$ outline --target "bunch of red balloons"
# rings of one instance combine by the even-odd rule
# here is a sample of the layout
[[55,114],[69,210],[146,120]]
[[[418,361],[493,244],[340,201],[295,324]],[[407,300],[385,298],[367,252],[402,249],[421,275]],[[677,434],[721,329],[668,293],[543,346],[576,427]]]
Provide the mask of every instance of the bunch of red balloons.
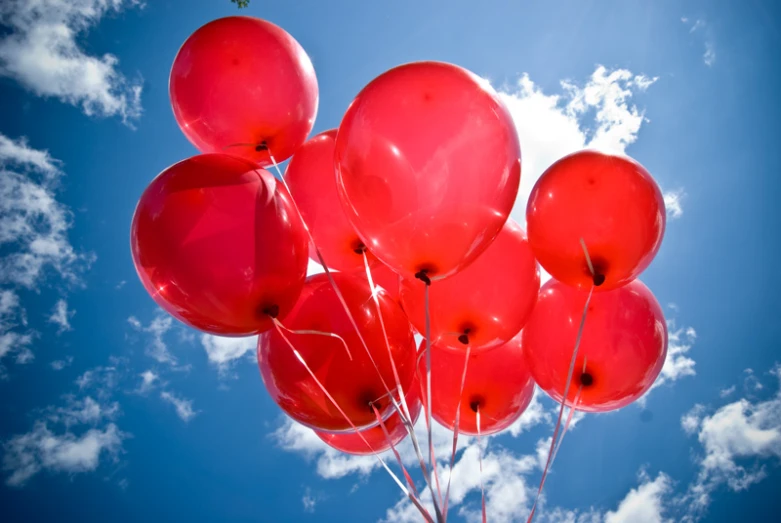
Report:
[[[338,127],[309,138],[318,108],[318,84],[310,58],[294,38],[278,26],[257,18],[234,16],[206,23],[187,39],[174,60],[169,86],[174,115],[183,133],[202,153],[168,167],[144,190],[132,221],[131,238],[133,261],[146,290],[161,307],[188,326],[220,336],[259,336],[258,359],[263,381],[272,398],[291,418],[314,429],[327,444],[348,453],[363,454],[386,450],[405,437],[429,395],[433,417],[444,426],[467,434],[500,432],[520,417],[531,400],[535,383],[555,399],[589,412],[621,408],[641,396],[658,376],[666,355],[667,333],[662,310],[649,289],[636,279],[657,253],[666,227],[662,193],[649,173],[631,158],[594,151],[579,151],[557,161],[539,178],[526,207],[526,231],[509,217],[516,200],[521,174],[521,149],[513,118],[489,83],[457,65],[421,61],[398,66],[375,78],[355,97]],[[329,274],[306,277],[309,256],[330,268]],[[568,373],[582,315],[587,315],[573,372]],[[264,170],[290,158],[283,181]],[[414,331],[431,339],[430,353],[416,347]],[[540,289],[540,265],[554,278]]]

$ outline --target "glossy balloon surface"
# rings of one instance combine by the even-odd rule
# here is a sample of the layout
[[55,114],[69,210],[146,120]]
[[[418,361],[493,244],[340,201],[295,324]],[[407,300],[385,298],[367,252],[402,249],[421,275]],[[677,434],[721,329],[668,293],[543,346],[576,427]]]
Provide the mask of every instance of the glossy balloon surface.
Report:
[[[303,219],[309,228],[316,244],[329,267],[341,271],[365,268],[362,252],[364,245],[346,216],[337,192],[334,162],[334,150],[336,130],[329,130],[312,138],[296,151],[285,172],[285,178]],[[310,258],[320,263],[313,247],[310,252]],[[376,263],[376,259],[369,253],[371,264]]]
[[520,180],[520,148],[517,133],[509,112],[488,83],[466,70],[454,65],[436,62],[415,62],[391,69],[370,82],[352,102],[341,123],[336,141],[337,183],[347,214],[363,241],[378,258],[404,277],[411,278],[419,271],[426,270],[429,277],[442,278],[453,274],[473,261],[493,240],[506,220],[514,203]]
[[[638,279],[622,287],[608,292],[594,293],[588,309],[585,325],[567,398],[567,404],[571,405],[582,383],[583,388],[577,410],[596,412],[611,411],[625,406],[639,398],[649,389],[660,373],[667,353],[667,327],[661,308],[650,290]],[[559,402],[563,397],[568,371],[587,294],[552,279],[543,286],[537,305],[523,332],[524,349],[529,368],[537,384]]]
[[[384,417],[393,409],[391,401],[379,399],[386,394],[380,375],[391,388],[396,386],[376,307],[367,283],[351,274],[335,272],[333,276],[381,372],[377,373],[326,276],[319,274],[308,278],[300,300],[283,322],[291,330],[310,330],[335,333],[345,340],[352,356],[352,361],[340,340],[320,335],[285,333],[312,371],[358,429],[378,424],[369,402],[380,405]],[[351,429],[350,423],[342,416],[311,377],[277,331],[269,331],[259,338],[258,357],[263,380],[273,400],[292,418],[312,428],[329,431],[346,431]],[[388,338],[403,390],[408,394],[415,375],[415,345],[410,325],[400,306],[385,293],[379,293],[378,297]]]
[[247,16],[231,16],[211,21],[198,29],[185,41],[175,58],[169,79],[169,95],[177,123],[190,141],[202,152],[226,152],[246,158],[263,166],[271,165],[270,152],[278,163],[289,157],[304,143],[314,124],[318,106],[318,85],[311,61],[299,43],[283,29],[267,21]]
[[560,159],[546,170],[533,189],[527,205],[527,230],[531,246],[542,267],[554,278],[569,285],[588,290],[594,281],[580,242],[581,237],[585,243],[599,279],[603,280],[596,290],[603,291],[622,286],[634,279],[650,264],[660,247],[666,224],[666,212],[662,194],[655,181],[642,165],[630,158],[593,151],[581,151]]
[[[434,282],[430,288],[430,304],[431,336],[435,344],[459,350],[465,349],[468,343],[473,349],[491,349],[509,341],[520,331],[530,315],[536,302],[540,286],[540,276],[539,269],[523,230],[513,220],[508,220],[493,243],[471,264],[455,275],[441,281]],[[425,333],[425,287],[422,281],[404,279],[401,286],[401,296],[402,304],[416,330],[421,333]]]
[[[459,433],[477,435],[476,409],[480,410],[481,434],[494,434],[507,428],[520,417],[530,403],[534,392],[534,383],[526,365],[520,335],[494,350],[470,354],[460,411]],[[436,421],[452,431],[454,427],[460,388],[466,353],[434,345],[432,349],[431,381],[432,385],[432,415]],[[425,384],[426,357],[422,356],[419,363],[419,375]],[[425,349],[425,340],[419,350]]]
[[[360,431],[361,436],[351,432],[341,433],[334,433],[315,431],[316,435],[329,446],[343,452],[354,455],[369,455],[386,451],[391,448],[391,444],[395,447],[409,434],[397,412],[393,412],[389,418],[384,421],[385,431],[380,425]],[[410,388],[410,396],[407,400],[413,426],[420,413],[422,404],[419,398],[419,388],[417,382]]]
[[267,312],[273,309],[281,318],[293,307],[304,283],[307,263],[307,235],[287,192],[271,175],[244,159],[222,154],[207,154],[193,157],[169,167],[151,182],[140,198],[131,227],[131,247],[134,264],[145,289],[162,308],[184,323],[203,331],[221,335],[253,335],[269,329],[272,325]]

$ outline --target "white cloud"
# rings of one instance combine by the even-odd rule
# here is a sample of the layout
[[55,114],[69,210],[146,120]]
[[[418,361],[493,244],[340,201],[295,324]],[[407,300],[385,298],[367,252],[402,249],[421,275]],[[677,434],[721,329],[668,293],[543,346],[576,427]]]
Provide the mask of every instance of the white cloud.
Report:
[[159,380],[159,375],[153,371],[149,369],[138,375],[141,377],[141,384],[139,385],[138,392],[143,394],[151,390]]
[[145,326],[136,318],[132,316],[128,318],[128,322],[133,328],[139,332],[150,334],[150,340],[146,348],[146,354],[159,363],[166,363],[174,365],[178,362],[175,356],[169,351],[167,346],[163,339],[164,335],[170,330],[173,324],[172,318],[159,309],[155,316],[149,325]]
[[45,422],[37,422],[31,432],[13,437],[3,445],[4,452],[3,469],[10,474],[5,482],[10,486],[21,487],[42,469],[73,474],[93,471],[97,469],[102,455],[107,454],[115,459],[121,449],[122,441],[126,436],[117,427],[114,423],[110,423],[103,429],[91,428],[79,436],[69,431],[58,433],[51,431]]
[[63,359],[50,362],[50,365],[53,370],[58,371],[62,370],[66,367],[71,366],[75,358],[70,355]]
[[656,388],[664,384],[674,382],[684,377],[696,375],[695,366],[695,361],[688,354],[696,340],[696,331],[691,327],[676,328],[675,320],[668,320],[668,346],[667,355],[663,367],[659,376],[650,389],[640,400],[641,406],[646,399],[649,393]]
[[681,425],[687,435],[694,435],[699,429],[705,409],[703,405],[699,404],[695,404],[690,411],[683,415],[681,419]]
[[160,395],[161,399],[173,405],[175,408],[177,414],[184,422],[188,422],[197,415],[201,411],[195,411],[192,406],[193,404],[192,400],[185,399],[167,391],[163,391]]
[[257,346],[257,336],[236,338],[216,336],[204,333],[201,337],[201,342],[207,354],[208,360],[219,368],[223,372],[236,360],[244,357],[248,354],[254,352]]
[[302,498],[302,504],[305,512],[310,513],[314,513],[316,505],[318,500],[317,497],[313,495],[311,489],[307,487],[304,494]]
[[525,206],[534,183],[549,166],[561,157],[587,147],[623,153],[627,146],[635,141],[644,119],[643,113],[630,102],[635,93],[644,91],[657,80],[640,74],[636,75],[625,69],[609,70],[599,65],[584,86],[580,86],[570,80],[561,83],[564,94],[545,94],[527,75],[523,75],[515,90],[506,90],[499,94],[512,114],[520,139],[522,151],[522,170],[521,185],[512,217],[520,223],[525,223]]
[[126,124],[141,115],[141,82],[129,81],[116,68],[119,59],[113,55],[91,56],[80,45],[81,38],[107,14],[140,4],[139,0],[41,0],[33,2],[26,0],[4,0],[0,5],[0,21],[8,30],[0,39],[0,75],[12,78],[38,96],[53,97],[75,106],[80,106],[86,115],[107,116],[119,116]]
[[641,486],[631,490],[623,500],[619,503],[618,508],[605,514],[604,523],[661,523],[669,520],[663,517],[665,510],[664,499],[670,492],[672,488],[671,479],[661,472],[652,482],[647,476],[641,474]]
[[736,390],[736,386],[734,385],[730,387],[725,389],[720,390],[719,394],[721,398],[725,398],[733,394]]
[[683,189],[672,190],[664,192],[663,196],[668,219],[677,219],[682,216],[683,212],[682,202],[686,195]]
[[[540,397],[544,394],[539,388],[535,386],[534,393],[532,400],[527,408],[518,420],[515,421],[508,429],[509,433],[515,437],[535,426],[544,422],[550,423],[553,418],[545,409],[540,401]],[[556,416],[559,414],[556,411]]]
[[63,299],[58,300],[48,321],[57,325],[58,327],[58,334],[72,330],[70,323],[70,319],[76,312],[68,309],[67,301]]
[[716,60],[715,44],[712,30],[710,25],[706,23],[704,19],[698,19],[693,22],[687,17],[682,17],[680,21],[686,25],[690,25],[689,33],[692,34],[696,33],[702,35],[702,39],[705,49],[703,56],[703,62],[709,67],[713,66]]

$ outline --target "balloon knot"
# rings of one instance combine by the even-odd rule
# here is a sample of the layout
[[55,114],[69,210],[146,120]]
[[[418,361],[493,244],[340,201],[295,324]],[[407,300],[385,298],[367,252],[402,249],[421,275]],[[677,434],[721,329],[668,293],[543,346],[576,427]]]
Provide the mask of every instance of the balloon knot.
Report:
[[361,255],[367,250],[366,246],[362,243],[358,243],[356,247],[352,251],[356,254]]
[[273,318],[276,318],[279,314],[279,306],[275,304],[263,309],[263,313]]
[[580,376],[580,382],[582,386],[587,387],[591,386],[593,383],[593,376],[589,373],[582,373]]
[[431,280],[428,275],[428,270],[424,269],[419,271],[413,276],[418,279],[422,281],[427,285],[431,286]]
[[469,343],[469,339],[467,334],[465,333],[466,334],[462,334],[458,337],[458,341],[464,345],[468,345]]
[[268,146],[265,140],[263,141],[255,147],[255,151],[259,152],[268,150]]
[[601,286],[605,281],[605,275],[598,272],[594,272],[596,273],[593,276],[593,282],[594,286]]

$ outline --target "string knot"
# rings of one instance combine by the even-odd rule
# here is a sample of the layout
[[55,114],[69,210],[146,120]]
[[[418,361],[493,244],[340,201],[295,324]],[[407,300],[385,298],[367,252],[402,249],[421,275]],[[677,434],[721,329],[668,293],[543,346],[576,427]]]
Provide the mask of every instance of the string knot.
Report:
[[268,150],[268,146],[266,141],[265,140],[260,143],[261,144],[256,145],[255,150],[255,151],[259,152]]
[[272,318],[276,318],[279,314],[279,306],[275,304],[263,309],[263,313],[271,317]]
[[423,269],[414,274],[415,278],[420,280],[424,282],[427,286],[431,286],[431,280],[428,275],[428,271],[427,269]]

